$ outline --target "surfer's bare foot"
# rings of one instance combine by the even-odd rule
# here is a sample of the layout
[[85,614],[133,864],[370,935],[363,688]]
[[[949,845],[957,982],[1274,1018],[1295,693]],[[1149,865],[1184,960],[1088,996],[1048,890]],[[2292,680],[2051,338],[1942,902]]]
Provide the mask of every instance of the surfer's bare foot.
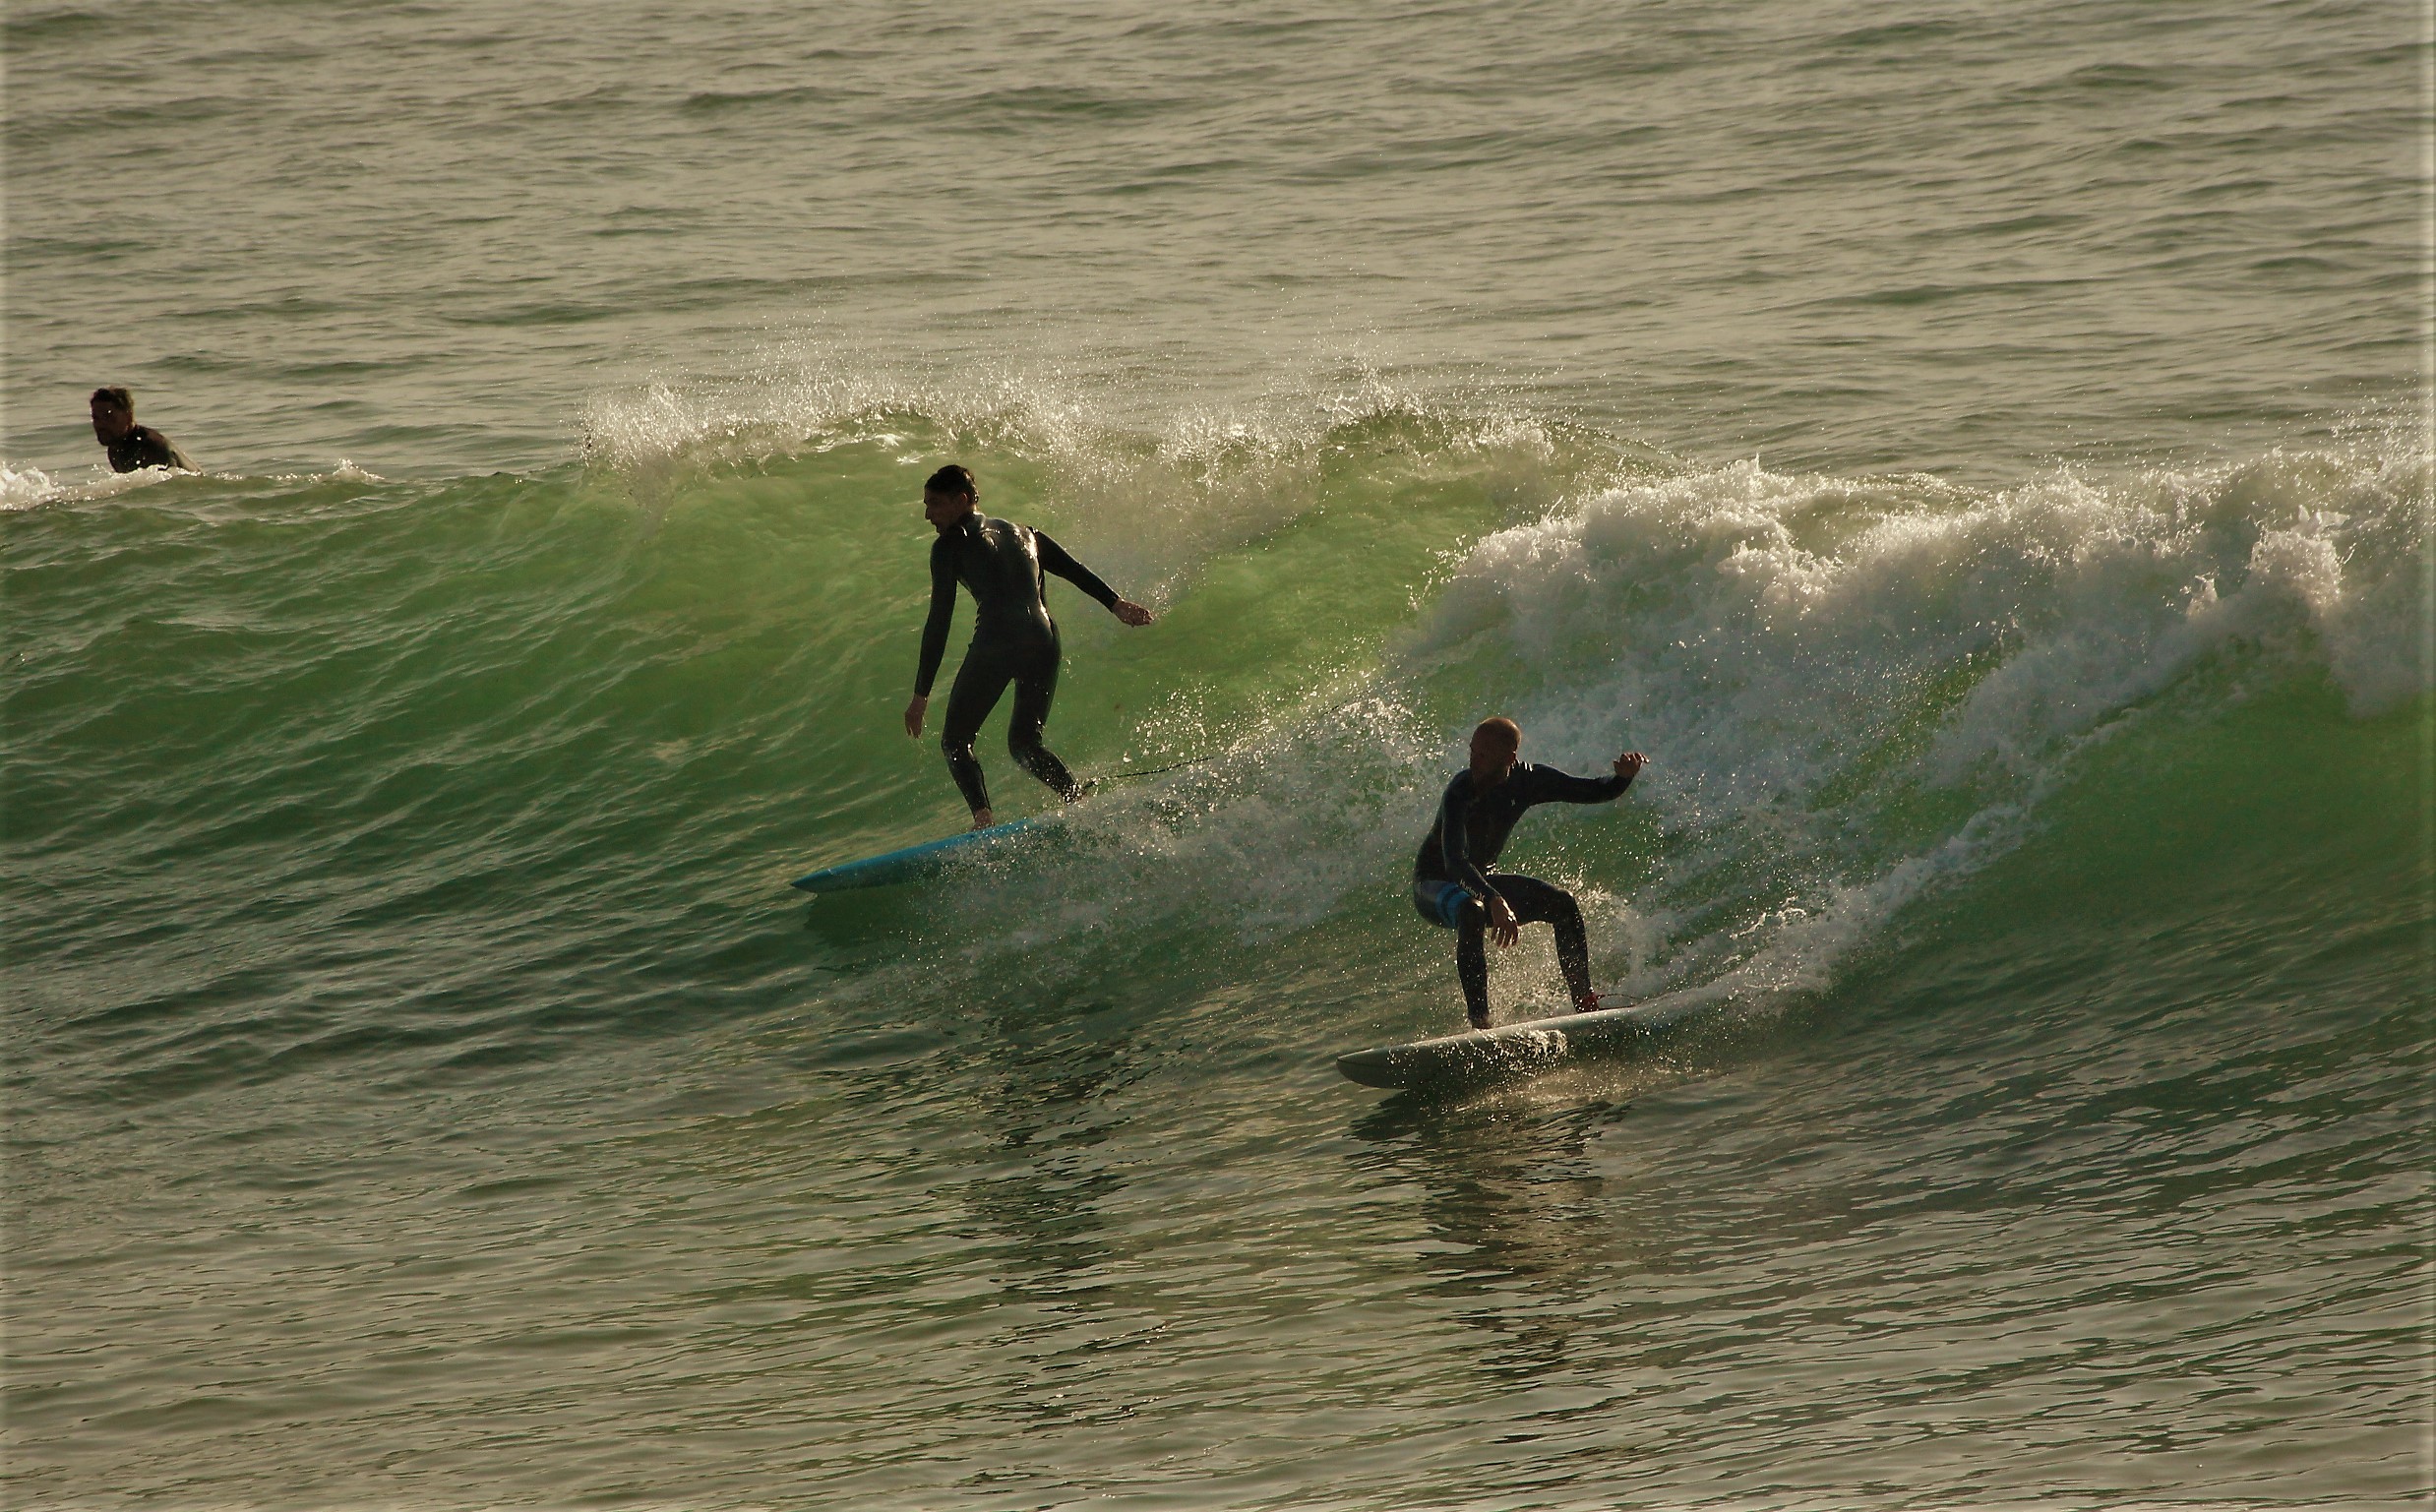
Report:
[[1574,1012],[1585,1013],[1599,1010],[1601,1005],[1601,997],[1594,992],[1577,998],[1574,1004]]
[[1469,1017],[1470,1026],[1475,1030],[1484,1031],[1491,1027],[1491,1020],[1485,1015]]
[[971,828],[976,831],[993,827],[995,823],[993,811],[989,809],[973,810]]
[[1070,793],[1065,796],[1064,802],[1070,804],[1078,803],[1089,797],[1099,784],[1096,779],[1087,779],[1078,782]]

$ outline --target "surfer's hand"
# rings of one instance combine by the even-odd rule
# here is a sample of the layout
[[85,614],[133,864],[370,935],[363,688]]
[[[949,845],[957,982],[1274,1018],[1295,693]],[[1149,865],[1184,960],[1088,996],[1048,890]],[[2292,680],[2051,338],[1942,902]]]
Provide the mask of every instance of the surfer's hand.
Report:
[[1639,752],[1627,752],[1616,758],[1613,764],[1613,769],[1615,774],[1628,780],[1634,777],[1646,762],[1645,756]]
[[1500,948],[1512,946],[1519,939],[1519,923],[1510,906],[1501,896],[1492,896],[1489,904],[1490,932]]
[[925,696],[914,696],[906,707],[903,718],[906,731],[910,738],[919,739],[922,732],[929,699]]
[[1138,628],[1149,625],[1154,617],[1150,610],[1131,601],[1120,598],[1111,611],[1126,625]]

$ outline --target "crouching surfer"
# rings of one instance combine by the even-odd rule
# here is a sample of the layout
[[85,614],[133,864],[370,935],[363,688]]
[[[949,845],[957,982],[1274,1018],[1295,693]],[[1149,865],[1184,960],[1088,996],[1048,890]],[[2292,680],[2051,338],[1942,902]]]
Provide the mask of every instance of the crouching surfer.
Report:
[[1482,722],[1471,735],[1469,767],[1449,781],[1415,864],[1412,893],[1417,910],[1427,922],[1457,931],[1457,965],[1471,1025],[1482,1030],[1490,1025],[1484,935],[1492,935],[1501,948],[1516,943],[1523,923],[1548,923],[1553,927],[1557,959],[1577,1012],[1600,1006],[1590,980],[1586,933],[1576,900],[1566,891],[1533,877],[1491,871],[1522,813],[1543,802],[1603,803],[1620,797],[1646,760],[1639,752],[1627,752],[1614,759],[1611,777],[1582,777],[1520,761],[1521,730],[1512,720],[1497,716]]
[[1061,668],[1061,638],[1045,604],[1045,574],[1054,574],[1071,582],[1128,626],[1148,626],[1154,617],[1148,609],[1121,597],[1042,531],[979,514],[977,485],[968,469],[950,464],[938,470],[925,483],[924,514],[938,533],[930,557],[932,596],[912,700],[902,716],[908,736],[919,739],[953,615],[959,581],[976,599],[976,630],[951,688],[941,736],[947,765],[972,813],[973,829],[989,828],[995,820],[983,772],[973,751],[974,738],[1011,681],[1016,691],[1007,735],[1009,753],[1018,764],[1070,803],[1084,791],[1041,739]]

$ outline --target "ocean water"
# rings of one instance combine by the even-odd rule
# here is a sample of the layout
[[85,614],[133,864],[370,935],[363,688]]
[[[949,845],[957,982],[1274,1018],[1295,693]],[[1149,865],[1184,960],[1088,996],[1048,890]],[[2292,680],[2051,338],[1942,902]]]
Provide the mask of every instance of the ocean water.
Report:
[[[9,1507],[1850,1508],[2424,1505],[2436,1492],[2436,1264],[2429,1168],[2436,926],[2436,486],[2429,435],[2430,42],[2424,8],[2369,4],[1238,6],[329,5],[84,0],[6,15],[6,414],[0,418],[7,1058],[0,1489]],[[1507,858],[1583,898],[1600,983],[1672,1018],[1635,1056],[1458,1094],[1384,1097],[1339,1079],[1333,1056],[1459,1026],[1449,939],[1412,916],[1405,869],[1472,722],[1513,715],[1532,758],[1586,771],[1634,747],[1653,764],[1616,806],[1534,813]],[[1035,839],[925,886],[805,900],[788,877],[960,825],[937,749],[900,731],[927,588],[919,479],[948,459],[1161,617],[1133,632],[1053,585],[1068,652],[1050,740],[1100,791]],[[123,382],[204,473],[106,475],[82,414],[92,386]],[[1561,994],[1544,930],[1492,963],[1500,1018],[1553,1012]],[[991,723],[981,746],[1005,816],[1048,811]]]

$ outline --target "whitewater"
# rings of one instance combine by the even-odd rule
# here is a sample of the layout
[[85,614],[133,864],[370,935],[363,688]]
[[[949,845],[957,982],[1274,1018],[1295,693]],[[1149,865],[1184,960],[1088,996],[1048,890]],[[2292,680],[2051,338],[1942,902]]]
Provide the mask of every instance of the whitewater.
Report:
[[[2436,1491],[2429,1010],[2436,989],[2436,458],[2428,439],[2425,20],[2378,5],[1950,8],[1446,7],[1397,18],[1298,5],[1178,16],[1133,7],[564,9],[456,0],[368,11],[29,4],[9,15],[8,358],[0,441],[0,851],[7,978],[0,1488],[19,1507],[2419,1507]],[[1652,763],[1618,804],[1533,813],[1505,861],[1581,898],[1601,988],[1665,1021],[1634,1054],[1456,1093],[1383,1096],[1341,1080],[1336,1055],[1460,1027],[1450,937],[1412,916],[1410,856],[1478,718],[1517,719],[1528,758],[1586,772],[1634,748]],[[805,899],[787,879],[964,823],[936,745],[901,731],[929,585],[920,480],[950,460],[1159,619],[1131,632],[1053,582],[1066,655],[1049,741],[1096,793],[1064,811],[982,735],[1000,816],[1052,816],[1039,837],[919,886]],[[205,470],[108,475],[81,413],[113,381]],[[1500,1021],[1563,1007],[1546,930],[1492,960]]]

